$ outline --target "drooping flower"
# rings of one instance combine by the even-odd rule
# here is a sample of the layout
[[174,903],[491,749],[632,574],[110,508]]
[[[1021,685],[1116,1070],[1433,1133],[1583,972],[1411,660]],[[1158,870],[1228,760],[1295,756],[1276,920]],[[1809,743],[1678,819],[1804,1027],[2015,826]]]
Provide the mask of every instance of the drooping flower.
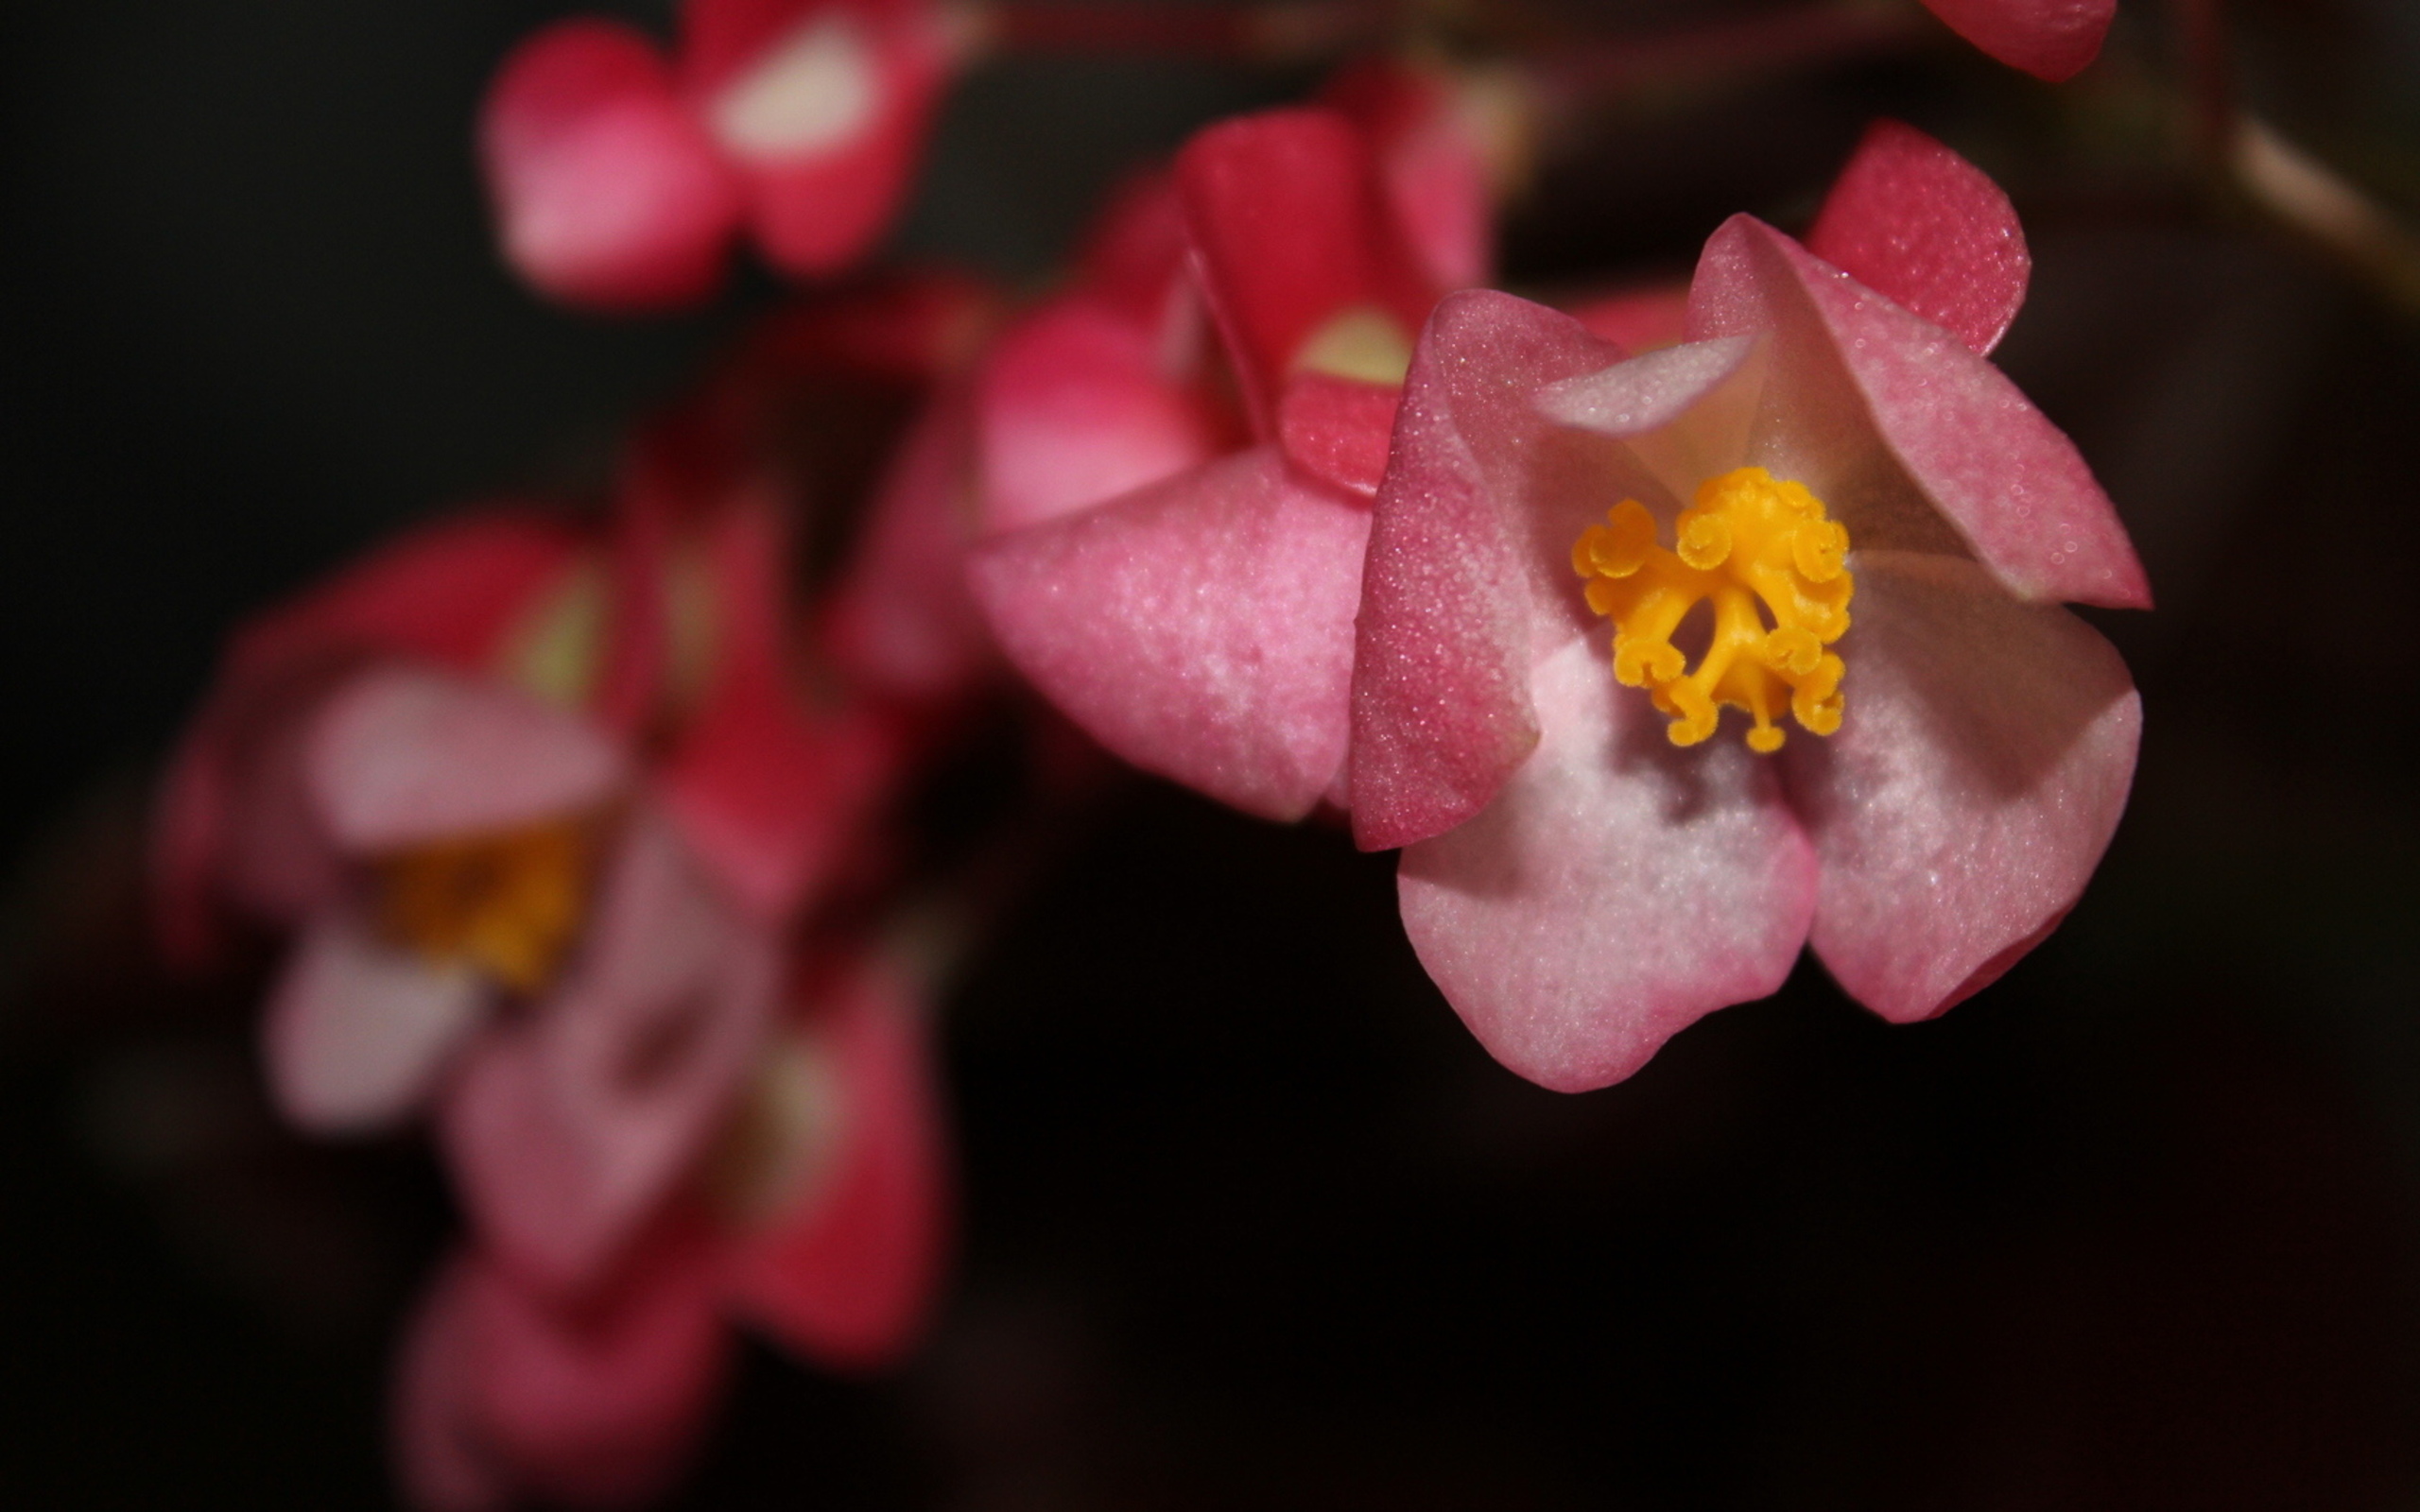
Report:
[[867,959],[792,988],[793,1009],[758,1054],[744,1094],[683,1192],[602,1285],[570,1297],[542,1288],[475,1244],[455,1254],[425,1297],[397,1363],[393,1424],[397,1460],[413,1500],[435,1512],[505,1506],[527,1497],[574,1505],[631,1505],[666,1489],[688,1459],[727,1382],[735,1321],[818,1365],[857,1371],[895,1361],[919,1336],[941,1272],[948,1228],[946,1157],[920,1005],[897,971]]
[[2083,70],[2096,59],[2116,12],[2116,0],[1924,0],[1925,5],[1954,31],[1995,59],[2051,82],[2063,81]]
[[[2075,450],[1984,357],[2022,301],[2028,264],[2009,202],[1982,174],[1919,132],[1886,124],[1869,136],[1804,245],[1750,217],[1734,217],[1708,242],[1690,293],[1688,342],[1629,360],[1567,318],[1503,294],[1463,293],[1441,304],[1416,352],[1370,543],[1354,690],[1353,823],[1364,847],[1406,846],[1399,883],[1406,930],[1443,994],[1500,1061],[1545,1086],[1573,1091],[1617,1081],[1703,1012],[1774,990],[1807,943],[1850,994],[1894,1022],[1933,1016],[1989,982],[2055,927],[2087,882],[2122,810],[2138,738],[2139,701],[2115,651],[2060,602],[2147,608],[2150,593],[2121,524]],[[1719,736],[1731,707],[1749,713],[1745,743]]]
[[299,936],[263,1020],[264,1046],[278,1104],[301,1126],[327,1133],[389,1126],[431,1103],[462,1197],[492,1246],[532,1273],[569,1282],[603,1267],[714,1125],[769,1021],[780,930],[815,885],[887,761],[888,733],[860,710],[806,708],[787,683],[781,528],[764,500],[739,497],[673,531],[631,507],[610,541],[540,513],[500,512],[441,524],[397,544],[240,634],[164,786],[157,848],[164,934],[187,957],[204,954],[230,911]]
[[536,287],[563,301],[604,308],[658,308],[696,301],[718,284],[731,242],[745,228],[769,263],[796,277],[830,275],[857,259],[886,229],[909,185],[937,96],[955,63],[961,37],[947,11],[926,0],[685,0],[677,59],[668,62],[651,40],[628,25],[593,18],[560,22],[527,38],[498,70],[481,112],[480,148],[506,260]]
[[[1142,249],[1013,334],[988,372],[981,419],[995,534],[972,552],[969,577],[1009,660],[1062,710],[1116,755],[1255,815],[1295,819],[1338,790],[1345,745],[1352,626],[1369,516],[1412,335],[1442,289],[1380,174],[1369,133],[1341,112],[1324,107],[1267,112],[1205,129],[1178,156],[1171,217],[1165,191],[1140,190],[1131,235],[1109,245]],[[1253,444],[1236,451],[1220,442],[1216,406],[1187,370],[1183,305],[1171,304],[1170,220],[1178,220],[1200,293],[1219,334]],[[1484,232],[1430,240],[1466,245]]]

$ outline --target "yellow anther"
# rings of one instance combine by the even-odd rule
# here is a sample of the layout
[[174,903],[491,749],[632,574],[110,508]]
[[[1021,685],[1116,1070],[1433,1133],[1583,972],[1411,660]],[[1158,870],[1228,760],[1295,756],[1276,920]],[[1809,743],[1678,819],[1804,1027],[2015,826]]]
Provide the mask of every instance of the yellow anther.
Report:
[[515,831],[429,843],[387,858],[379,864],[381,920],[389,936],[436,961],[465,961],[515,990],[533,993],[546,984],[576,936],[585,908],[592,838],[587,820],[566,819]]
[[1406,377],[1413,347],[1411,335],[1392,314],[1371,305],[1357,305],[1337,314],[1304,339],[1293,357],[1291,368],[1378,385],[1399,385]]
[[[1675,549],[1658,545],[1653,517],[1637,500],[1624,500],[1575,542],[1572,557],[1592,610],[1614,621],[1614,673],[1622,684],[1648,690],[1655,706],[1672,718],[1667,734],[1678,747],[1694,745],[1714,734],[1723,704],[1746,711],[1753,722],[1746,744],[1760,754],[1781,749],[1786,733],[1772,722],[1783,708],[1808,732],[1828,736],[1842,719],[1844,662],[1826,648],[1849,628],[1854,580],[1846,566],[1848,533],[1805,486],[1749,466],[1705,480],[1675,524]],[[1714,621],[1709,644],[1693,671],[1670,638],[1701,602],[1710,605]]]

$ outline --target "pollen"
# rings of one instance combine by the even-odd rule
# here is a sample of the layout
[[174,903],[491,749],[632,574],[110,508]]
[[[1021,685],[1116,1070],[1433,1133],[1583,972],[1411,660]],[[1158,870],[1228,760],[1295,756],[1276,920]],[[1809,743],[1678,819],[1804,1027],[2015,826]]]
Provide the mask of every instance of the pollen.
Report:
[[518,992],[536,992],[547,984],[578,933],[586,907],[593,836],[590,821],[573,817],[508,832],[431,842],[385,858],[378,865],[380,919],[389,936],[436,962],[470,964]]
[[[1848,533],[1805,486],[1748,466],[1705,480],[1675,523],[1673,546],[1659,544],[1657,522],[1640,502],[1626,498],[1578,540],[1571,554],[1592,610],[1614,621],[1613,667],[1621,684],[1647,689],[1657,708],[1671,718],[1667,734],[1675,746],[1694,746],[1715,733],[1722,705],[1743,710],[1753,721],[1745,743],[1759,754],[1779,750],[1786,734],[1774,722],[1785,710],[1814,735],[1830,735],[1842,722],[1844,662],[1829,648],[1849,627],[1853,578],[1845,564]],[[1671,639],[1701,602],[1711,603],[1713,624],[1706,647],[1693,670]]]

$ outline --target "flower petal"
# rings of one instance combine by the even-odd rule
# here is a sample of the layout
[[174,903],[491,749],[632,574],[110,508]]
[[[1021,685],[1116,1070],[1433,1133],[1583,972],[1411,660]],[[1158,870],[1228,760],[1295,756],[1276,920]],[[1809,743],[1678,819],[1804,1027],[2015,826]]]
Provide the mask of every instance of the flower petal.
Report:
[[1219,429],[1201,396],[1164,373],[1157,334],[1101,300],[1079,294],[1047,304],[1008,333],[991,353],[978,379],[977,406],[984,531],[996,532],[1036,524],[1154,483],[1206,461],[1219,450]]
[[1859,554],[1855,624],[1841,646],[1849,663],[1846,719],[1828,741],[1795,739],[1784,754],[1793,803],[1806,824],[1824,868],[1811,943],[1845,989],[1882,1016],[1901,1022],[1931,1017],[1986,984],[2070,909],[2097,866],[2125,805],[2140,731],[2140,700],[2117,652],[2095,631],[2065,610],[2013,601],[1970,563],[1910,554]]
[[311,924],[297,945],[265,1012],[262,1048],[272,1092],[283,1115],[302,1128],[318,1133],[363,1132],[391,1125],[417,1108],[457,1045],[471,1032],[488,1006],[488,988],[467,966],[441,966],[377,939],[364,920],[345,909],[328,907]]
[[458,1254],[443,1263],[406,1325],[395,1363],[390,1409],[391,1457],[407,1503],[425,1512],[501,1512],[512,1504],[515,1490],[480,1421],[475,1383],[480,1354],[471,1306],[471,1260]]
[[1443,292],[1488,283],[1493,266],[1493,197],[1486,151],[1462,94],[1467,85],[1447,73],[1410,66],[1393,58],[1367,58],[1341,70],[1321,92],[1321,99],[1350,115],[1371,137],[1392,217],[1422,262],[1432,287]]
[[[1559,542],[1547,542],[1568,508],[1557,496],[1610,507],[1562,464],[1558,429],[1533,404],[1540,386],[1611,366],[1621,354],[1561,314],[1506,294],[1470,290],[1442,300],[1417,347],[1395,428],[1392,455],[1374,507],[1354,667],[1351,787],[1356,841],[1366,850],[1404,845],[1449,830],[1483,808],[1538,739],[1529,680],[1533,661],[1567,634],[1578,595],[1566,559],[1576,523]],[[1557,520],[1542,526],[1531,515],[1551,500]]]
[[1473,1032],[1508,1069],[1554,1091],[1578,1091],[1607,1085],[1635,1073],[1670,1036],[1711,1010],[1775,991],[1794,963],[1815,904],[1815,860],[1781,799],[1772,768],[1731,742],[1680,751],[1670,746],[1646,695],[1616,683],[1602,647],[1578,637],[1538,665],[1533,682],[1541,742],[1478,817],[1405,850],[1398,878],[1404,925],[1425,968]]
[[1305,472],[1339,488],[1366,496],[1373,494],[1383,475],[1389,454],[1392,424],[1400,401],[1400,387],[1362,382],[1315,370],[1294,374],[1285,385],[1278,410],[1277,438],[1288,458]]
[[1947,26],[1993,58],[2054,83],[2069,78],[2095,60],[2115,13],[2117,0],[1925,0],[1925,4]]
[[1308,813],[1344,759],[1354,627],[1369,514],[1344,497],[1295,476],[1272,447],[1257,448],[1076,515],[992,539],[970,556],[970,579],[1008,658],[1056,705],[1117,756],[1248,812],[1288,821]]
[[738,187],[702,129],[674,94],[668,69],[648,40],[627,25],[578,18],[541,29],[515,48],[490,86],[480,117],[479,146],[508,262],[536,287],[565,301],[609,308],[657,308],[690,303],[709,293],[720,278],[725,249],[741,217]]
[[1433,296],[1387,216],[1368,140],[1349,119],[1331,109],[1306,108],[1265,112],[1227,120],[1198,132],[1179,154],[1177,170],[1201,283],[1228,346],[1256,430],[1270,435],[1281,384],[1309,339],[1330,319],[1358,308],[1371,308],[1397,321],[1406,335],[1417,330]]
[[666,820],[643,808],[632,813],[581,956],[561,987],[520,1022],[492,1029],[469,1052],[441,1108],[441,1130],[465,1203],[487,1241],[527,1275],[565,1290],[584,1285],[603,1270],[718,1125],[769,1022],[777,969],[774,936],[746,924],[699,874]]
[[1564,308],[1591,333],[1634,355],[1679,343],[1686,338],[1687,285],[1684,283],[1642,286],[1586,298]]
[[507,687],[416,665],[395,664],[372,668],[333,695],[311,720],[304,755],[310,791],[332,837],[354,852],[376,852],[432,838],[498,830],[600,804],[629,780],[627,761],[618,747],[579,717]]
[[1893,120],[1875,122],[1831,189],[1805,242],[1807,249],[1912,312],[1954,333],[1979,355],[1996,347],[2024,302],[2031,258],[2009,197],[1985,174],[1935,139]]
[[737,1242],[727,1254],[723,1285],[735,1310],[810,1358],[831,1366],[875,1366],[896,1357],[911,1344],[925,1320],[939,1280],[947,1222],[944,1141],[921,1015],[905,986],[880,968],[867,968],[838,984],[835,1001],[812,1027],[830,1046],[841,1111],[837,1148],[827,1169],[769,1226]]
[[[1805,483],[1831,505],[1859,547],[1955,551],[1960,541],[2018,597],[2148,608],[2150,590],[2123,525],[2074,446],[1994,367],[1945,332],[1858,284],[1769,226],[1743,215],[1733,217],[1707,244],[1691,294],[1692,337],[1776,332],[1774,368],[1748,458]],[[1903,498],[1900,472],[1921,497]],[[1956,532],[1945,540],[1933,512]]]

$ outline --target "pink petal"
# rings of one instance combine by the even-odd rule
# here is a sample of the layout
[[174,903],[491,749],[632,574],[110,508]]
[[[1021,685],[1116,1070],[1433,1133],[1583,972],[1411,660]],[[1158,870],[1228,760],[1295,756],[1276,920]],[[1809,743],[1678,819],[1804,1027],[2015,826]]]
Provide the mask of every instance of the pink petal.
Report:
[[983,531],[996,532],[1036,524],[1174,475],[1217,455],[1221,438],[1202,398],[1165,372],[1156,334],[1102,299],[1078,294],[1053,301],[1012,328],[994,348],[979,376],[977,397]]
[[1185,287],[1188,247],[1184,207],[1172,173],[1160,168],[1140,172],[1115,190],[1088,231],[1079,255],[1078,285],[1122,315],[1137,327],[1165,334],[1172,301],[1181,297]]
[[843,980],[813,1028],[833,1046],[843,1122],[837,1155],[828,1176],[768,1228],[739,1240],[727,1254],[723,1285],[735,1310],[807,1356],[830,1366],[869,1367],[890,1362],[909,1348],[925,1322],[941,1274],[947,1223],[947,1180],[942,1118],[920,1010],[901,983],[877,968]]
[[491,1029],[469,1052],[441,1109],[441,1132],[463,1200],[486,1241],[527,1275],[560,1289],[583,1286],[605,1268],[719,1125],[769,1022],[777,969],[775,939],[735,915],[697,871],[665,820],[643,808],[632,813],[580,955],[563,983],[519,1022]]
[[1344,755],[1355,613],[1369,513],[1292,473],[1273,448],[1257,448],[1076,515],[993,539],[970,555],[970,579],[1008,658],[1062,711],[1121,758],[1255,815],[1290,821],[1306,814],[1328,785]]
[[303,758],[311,792],[329,833],[339,845],[356,852],[375,852],[435,838],[499,830],[598,805],[626,783],[630,774],[621,749],[579,717],[504,685],[406,663],[366,671],[331,696],[312,719]]
[[1638,287],[1589,298],[1566,307],[1568,313],[1594,335],[1634,354],[1677,344],[1686,339],[1687,284],[1684,283]]
[[1537,666],[1534,688],[1541,741],[1487,808],[1466,824],[1405,850],[1398,878],[1404,925],[1425,968],[1476,1036],[1509,1069],[1553,1091],[1588,1091],[1630,1076],[1672,1035],[1711,1010],[1775,991],[1795,960],[1816,902],[1815,860],[1780,798],[1776,772],[1734,742],[1674,749],[1646,695],[1615,682],[1602,640],[1575,638]]
[[1394,433],[1393,454],[1374,511],[1352,692],[1351,792],[1356,841],[1367,850],[1405,845],[1448,830],[1483,809],[1538,740],[1529,684],[1531,662],[1566,632],[1577,599],[1566,559],[1571,533],[1558,544],[1530,514],[1534,504],[1561,490],[1584,507],[1604,508],[1584,475],[1573,475],[1555,428],[1531,402],[1542,385],[1609,366],[1620,355],[1566,317],[1506,294],[1471,290],[1442,301],[1416,348]]
[[639,1506],[668,1489],[702,1433],[730,1366],[729,1336],[714,1310],[697,1254],[661,1247],[606,1295],[573,1305],[531,1292],[507,1270],[475,1252],[448,1263],[415,1326],[406,1363],[403,1444],[408,1468],[434,1460],[436,1469],[484,1465],[516,1488],[558,1503],[597,1507]]
[[513,1490],[507,1469],[499,1463],[480,1418],[475,1383],[479,1350],[472,1304],[474,1262],[458,1254],[443,1263],[406,1326],[396,1361],[390,1410],[392,1457],[406,1503],[426,1512],[500,1512],[513,1503]]
[[1313,370],[1294,374],[1285,385],[1278,410],[1277,438],[1289,461],[1312,475],[1338,487],[1365,496],[1374,493],[1386,468],[1393,420],[1400,402],[1400,389],[1394,386],[1365,383]]
[[1493,196],[1485,154],[1450,77],[1411,67],[1392,58],[1371,58],[1345,68],[1322,92],[1322,99],[1355,119],[1373,140],[1392,217],[1422,262],[1432,287],[1443,291],[1486,284],[1493,269]]
[[[2028,599],[2058,599],[2121,608],[2148,608],[2149,587],[2118,517],[2073,445],[1994,367],[1939,328],[1866,289],[1770,227],[1735,215],[1708,243],[1692,290],[1691,333],[1694,337],[1775,332],[1774,370],[1749,458],[1805,483],[1833,506],[1858,546],[1957,551],[1962,541],[2010,591]],[[1878,469],[1872,455],[1877,435],[1888,458]],[[1905,481],[1890,477],[1890,461],[1905,471]]]
[[2066,80],[2095,60],[2114,16],[2117,0],[1925,0],[1925,5],[1956,32],[1995,59],[2052,82]]
[[1912,312],[1954,333],[1979,355],[1996,346],[2023,302],[2031,269],[2030,253],[2013,205],[2004,192],[1979,169],[1931,137],[1893,120],[1875,122],[1828,194],[1806,242],[1807,249]]
[[584,542],[581,532],[561,520],[530,510],[499,508],[454,516],[406,534],[288,603],[246,625],[230,644],[221,675],[222,684],[279,674],[296,661],[324,660],[333,652],[381,652],[417,657],[464,671],[486,669],[506,639],[578,564]]
[[971,405],[965,393],[954,388],[937,397],[911,424],[877,490],[855,553],[826,602],[821,648],[840,672],[872,696],[926,707],[943,706],[976,684],[995,663],[990,635],[964,580],[963,556],[970,528],[965,497],[974,469]]
[[786,543],[779,519],[761,500],[729,506],[712,526],[706,547],[715,582],[718,632],[717,662],[700,709],[658,772],[664,797],[691,850],[744,906],[768,922],[786,919],[820,881],[892,765],[888,728],[862,707],[808,711],[787,666]]
[[272,1092],[282,1113],[293,1124],[315,1134],[364,1131],[391,1126],[418,1108],[452,1054],[488,1010],[488,988],[469,967],[441,965],[376,938],[364,919],[342,908],[324,909],[298,942],[268,1006],[263,1025],[263,1053]]
[[643,34],[617,23],[579,18],[535,32],[512,52],[491,85],[479,120],[481,155],[508,261],[535,286],[565,301],[609,308],[655,308],[689,303],[708,294],[720,278],[724,250],[742,213],[736,185],[702,129],[673,92],[668,68]]
[[942,25],[934,9],[921,0],[687,0],[682,11],[683,77],[715,136],[750,185],[755,232],[769,262],[791,274],[813,277],[837,271],[860,256],[886,229],[912,180],[944,70]]
[[1329,319],[1357,306],[1373,306],[1399,319],[1407,333],[1417,329],[1433,297],[1387,218],[1367,139],[1348,119],[1330,109],[1274,110],[1227,120],[1198,132],[1179,154],[1177,170],[1200,280],[1231,351],[1248,407],[1261,435],[1270,433],[1280,384],[1305,343]]
[[1941,558],[1859,553],[1854,626],[1840,646],[1848,663],[1846,716],[1839,734],[1821,742],[1794,735],[1785,755],[1793,804],[1806,823],[1824,869],[1811,942],[1846,990],[1883,1016],[1903,1022],[1941,1012],[1999,973],[2072,907],[2103,853],[2127,799],[2140,730],[2141,706],[2122,662],[2100,635],[2066,610],[2010,600],[1974,565]]

